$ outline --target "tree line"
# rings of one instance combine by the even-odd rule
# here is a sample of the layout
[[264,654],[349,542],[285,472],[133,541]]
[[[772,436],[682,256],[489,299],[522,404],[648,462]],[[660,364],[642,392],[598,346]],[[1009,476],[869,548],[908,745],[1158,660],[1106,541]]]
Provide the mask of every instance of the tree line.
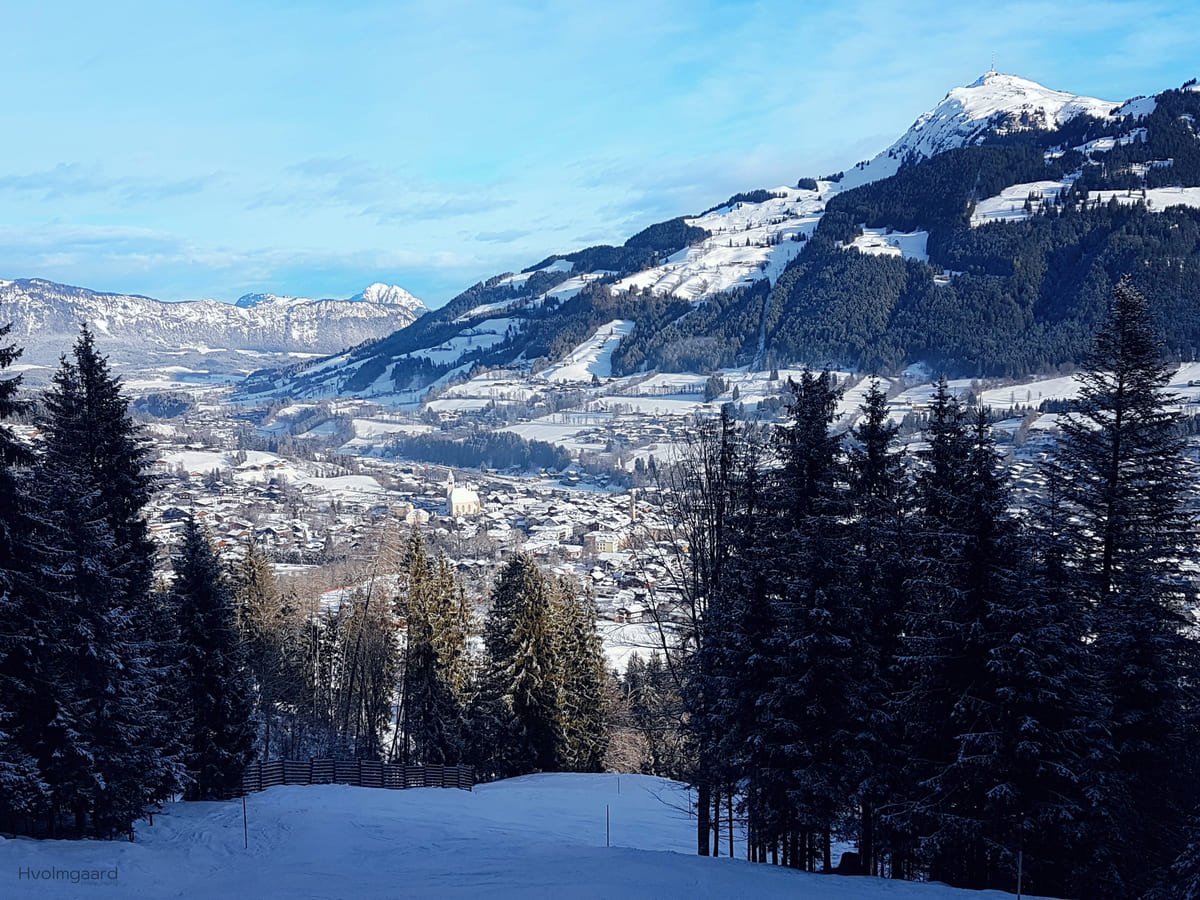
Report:
[[1197,762],[1200,646],[1197,642],[1194,521],[1185,502],[1195,489],[1146,299],[1124,280],[1094,343],[1075,410],[1063,418],[1059,450],[1043,465],[1040,500],[1018,509],[1000,463],[986,410],[966,408],[941,380],[931,401],[924,442],[910,454],[899,452],[885,396],[877,387],[867,393],[858,425],[844,436],[832,428],[839,392],[831,375],[808,372],[794,385],[787,423],[770,433],[724,418],[700,431],[684,466],[668,477],[687,562],[683,640],[670,649],[691,781],[699,788],[698,851],[717,852],[723,803],[736,805],[748,831],[750,860],[831,872],[833,837],[855,840],[858,854],[842,860],[842,871],[1012,890],[1020,869],[1027,892],[1056,896],[1193,896],[1200,887]]
[[[431,557],[419,532],[391,542],[365,586],[327,604],[307,604],[279,585],[268,557],[252,543],[230,558],[217,553],[202,524],[189,517],[166,566],[145,519],[156,483],[122,389],[86,327],[44,396],[32,430],[20,438],[4,420],[29,419],[29,404],[19,396],[20,376],[0,378],[0,831],[41,837],[124,836],[139,819],[169,799],[221,799],[237,795],[245,766],[256,758],[358,757],[410,763],[471,763],[487,778],[545,769],[598,771],[606,753],[605,698],[608,685],[593,601],[520,555],[501,571],[482,624],[444,556]],[[20,350],[0,346],[0,371],[13,363]]]
[[[596,629],[594,604],[565,580],[547,575],[528,555],[514,556],[501,570],[487,598],[468,597],[445,556],[431,554],[419,530],[386,539],[372,568],[379,573],[313,608],[281,590],[265,557],[252,547],[234,572],[242,593],[241,613],[256,701],[253,718],[261,758],[307,759],[311,756],[375,759],[405,764],[472,765],[480,778],[506,777],[536,771],[599,771],[606,753],[606,669]],[[488,613],[478,616],[476,599],[485,599]]]

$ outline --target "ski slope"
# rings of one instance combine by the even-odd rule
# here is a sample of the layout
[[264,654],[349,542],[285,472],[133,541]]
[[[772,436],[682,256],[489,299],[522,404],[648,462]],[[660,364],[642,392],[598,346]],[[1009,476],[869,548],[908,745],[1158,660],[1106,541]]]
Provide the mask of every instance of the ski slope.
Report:
[[[0,840],[0,895],[9,900],[40,898],[120,897],[124,900],[263,898],[314,900],[332,898],[607,898],[805,898],[809,900],[999,900],[1003,893],[960,891],[937,885],[807,874],[728,858],[704,859],[694,855],[694,823],[688,815],[688,790],[673,782],[639,775],[598,775],[535,775],[476,787],[474,792],[446,789],[383,790],[336,785],[276,787],[247,797],[249,847],[244,849],[241,801],[172,804],[156,817],[154,826],[139,824],[136,842]],[[19,871],[53,869],[116,872],[115,881],[88,883],[19,879]],[[606,847],[606,807],[612,847]],[[734,852],[745,853],[739,835]]]
[[772,198],[760,203],[738,202],[686,220],[688,224],[704,228],[711,236],[673,254],[661,265],[649,268],[620,280],[615,284],[615,290],[649,290],[658,295],[670,295],[692,301],[764,278],[774,283],[790,261],[799,254],[804,245],[796,239],[810,237],[823,214],[826,196],[833,188],[832,183],[823,180],[815,191],[782,186],[774,189]]
[[544,380],[556,382],[588,382],[594,377],[607,378],[612,377],[612,355],[623,338],[632,332],[635,323],[628,320],[613,320],[598,328],[590,338],[577,346],[560,361],[548,367],[540,375]]

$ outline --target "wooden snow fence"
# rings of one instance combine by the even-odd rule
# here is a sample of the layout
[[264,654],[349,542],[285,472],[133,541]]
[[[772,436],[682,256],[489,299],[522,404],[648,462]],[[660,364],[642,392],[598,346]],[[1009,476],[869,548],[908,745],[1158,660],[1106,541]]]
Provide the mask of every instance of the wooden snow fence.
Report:
[[306,760],[275,760],[253,763],[244,770],[242,782],[243,793],[255,792],[280,785],[345,784],[362,787],[396,789],[431,787],[472,790],[475,782],[473,769],[469,766],[411,765],[387,764],[376,760],[330,759],[323,758]]

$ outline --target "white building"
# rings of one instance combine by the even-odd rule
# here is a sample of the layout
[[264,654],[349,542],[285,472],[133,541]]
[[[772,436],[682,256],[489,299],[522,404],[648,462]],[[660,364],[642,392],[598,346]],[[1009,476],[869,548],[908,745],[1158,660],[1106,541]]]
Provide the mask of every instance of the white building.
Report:
[[467,517],[479,515],[481,511],[481,504],[477,492],[464,486],[456,486],[453,473],[450,473],[447,483],[446,496],[446,513],[452,517]]
[[588,549],[594,553],[617,553],[622,549],[624,542],[621,535],[611,532],[594,531],[585,535],[585,542]]
[[417,508],[413,508],[406,513],[404,517],[405,522],[410,525],[419,526],[427,524],[430,519],[430,515],[427,511]]

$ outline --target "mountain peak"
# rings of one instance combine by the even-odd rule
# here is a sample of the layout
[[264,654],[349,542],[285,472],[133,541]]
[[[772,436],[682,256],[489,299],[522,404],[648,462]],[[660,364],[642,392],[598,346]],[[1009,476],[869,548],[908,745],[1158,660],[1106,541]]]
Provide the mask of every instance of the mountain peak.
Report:
[[1003,74],[994,69],[990,69],[969,85],[970,88],[975,88],[983,86],[989,82],[998,78],[1004,77]]
[[[391,306],[397,306],[414,311],[426,311],[426,306],[422,301],[400,286],[376,282],[368,286],[362,291],[346,299],[347,302],[363,302]],[[262,305],[288,305],[307,304],[317,302],[317,298],[278,295],[273,293],[250,293],[242,296],[234,303],[238,308],[249,309]]]
[[355,301],[362,301],[401,306],[413,309],[426,309],[425,304],[421,300],[399,285],[391,285],[381,282],[376,282],[369,285],[360,292],[348,299]]
[[933,109],[919,117],[910,129],[885,153],[898,160],[909,156],[928,157],[947,150],[979,142],[986,133],[1057,127],[1078,116],[1086,114],[1101,118],[1110,116],[1119,103],[1051,89],[1029,79],[991,69],[969,85],[952,89]]
[[1039,90],[1047,90],[1045,87],[1033,81],[1011,73],[1003,73],[994,69],[990,69],[965,88],[971,89],[983,87],[989,85],[1008,85],[1026,87],[1032,87]]

